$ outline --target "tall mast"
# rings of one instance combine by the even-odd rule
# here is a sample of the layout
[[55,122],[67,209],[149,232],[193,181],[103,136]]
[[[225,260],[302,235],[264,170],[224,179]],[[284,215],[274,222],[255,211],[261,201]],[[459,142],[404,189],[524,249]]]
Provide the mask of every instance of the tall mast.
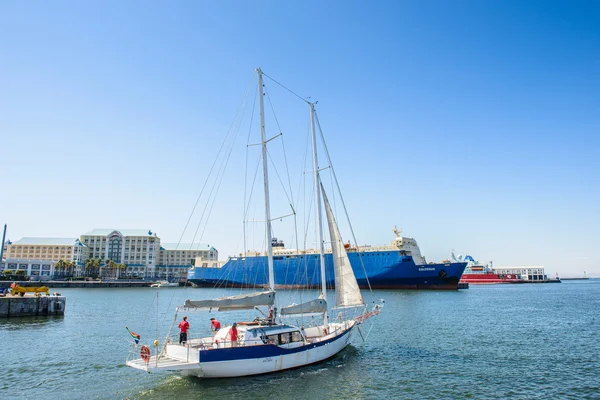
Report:
[[265,129],[264,108],[264,100],[262,72],[261,68],[257,68],[256,71],[258,75],[258,91],[260,106],[261,141],[262,153],[263,168],[264,188],[265,208],[266,232],[267,238],[268,267],[269,279],[269,285],[271,290],[275,290],[272,246],[272,236],[271,227],[270,208],[269,191],[268,180],[267,145]]
[[[309,102],[310,108],[310,118],[313,154],[314,179],[315,199],[317,222],[317,228],[320,257],[320,265],[323,297],[326,299],[326,276],[325,271],[324,248],[323,236],[322,219],[321,197],[320,188],[320,179],[318,162],[314,115],[314,104]],[[328,324],[328,316],[327,309],[324,313],[324,326],[327,330]]]
[[4,227],[2,239],[0,250],[0,263],[3,261],[4,253],[5,238],[6,234],[7,226],[5,223]]

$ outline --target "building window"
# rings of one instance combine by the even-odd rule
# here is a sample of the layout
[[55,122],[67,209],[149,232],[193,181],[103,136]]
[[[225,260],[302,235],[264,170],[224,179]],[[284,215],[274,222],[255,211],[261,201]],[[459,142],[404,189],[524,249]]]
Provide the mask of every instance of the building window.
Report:
[[114,261],[119,261],[121,256],[122,243],[122,239],[118,237],[114,237],[109,241],[108,246],[108,258]]

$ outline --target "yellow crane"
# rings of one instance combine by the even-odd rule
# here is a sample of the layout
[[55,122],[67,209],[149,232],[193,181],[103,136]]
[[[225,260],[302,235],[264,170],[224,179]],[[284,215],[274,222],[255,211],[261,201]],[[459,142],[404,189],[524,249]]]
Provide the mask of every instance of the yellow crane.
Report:
[[49,296],[49,288],[45,286],[39,287],[23,287],[15,283],[14,283],[12,284],[11,285],[11,292],[13,296],[14,296],[18,295],[23,296],[27,293],[33,293],[37,296],[39,296],[44,293]]

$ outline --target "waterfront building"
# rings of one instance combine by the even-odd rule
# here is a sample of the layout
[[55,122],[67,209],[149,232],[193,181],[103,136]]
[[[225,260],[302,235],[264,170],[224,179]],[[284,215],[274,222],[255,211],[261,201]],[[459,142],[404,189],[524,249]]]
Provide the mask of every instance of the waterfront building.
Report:
[[175,243],[161,243],[158,259],[157,270],[157,278],[168,279],[172,277],[183,278],[187,276],[187,271],[190,267],[199,263],[206,263],[218,260],[218,252],[215,248],[205,244]]
[[81,264],[78,260],[78,265],[85,266],[85,262],[91,258],[101,259],[101,268],[106,264],[106,260],[112,260],[113,262],[127,265],[126,269],[121,276],[152,279],[179,278],[187,276],[187,269],[194,265],[197,258],[203,261],[210,261],[219,259],[217,250],[209,245],[182,243],[178,244],[168,243],[161,244],[161,240],[156,233],[148,229],[94,229],[80,237],[80,242],[83,246]]
[[48,279],[58,274],[66,274],[65,270],[56,271],[55,266],[60,259],[70,262],[75,262],[83,257],[82,244],[74,238],[25,237],[15,242],[7,241],[5,244],[5,259],[0,266],[0,271],[9,270],[15,272],[18,270],[24,271],[25,275],[30,278],[43,280]]
[[75,244],[77,239],[75,238],[36,237],[26,237],[14,242],[7,241],[5,248],[5,259],[33,260],[44,260],[57,262],[61,259],[68,261],[73,261],[75,252],[74,251]]
[[218,258],[218,251],[209,245],[184,243],[177,244],[171,243],[162,243],[156,233],[146,229],[94,229],[77,238],[38,238],[26,237],[14,242],[6,241],[5,246],[5,259],[0,265],[0,270],[23,270],[28,277],[48,279],[66,272],[55,270],[55,264],[61,259],[76,264],[71,274],[76,277],[87,276],[90,271],[86,271],[85,267],[88,259],[100,259],[100,268],[98,272],[101,278],[116,273],[106,273],[107,260],[126,265],[126,269],[119,274],[120,277],[159,279],[176,279],[185,280],[188,270],[191,266],[216,262]]
[[543,266],[525,266],[521,267],[517,266],[513,266],[509,267],[494,267],[494,272],[499,275],[502,275],[506,277],[519,277],[527,282],[547,281],[548,279]]
[[106,260],[111,260],[116,263],[126,265],[125,276],[134,277],[148,277],[153,278],[156,274],[157,258],[160,245],[160,240],[155,233],[148,229],[94,229],[80,236],[80,242],[87,247],[85,258],[84,256],[82,260],[84,267],[86,261],[91,258],[100,259],[100,268],[106,266]]
[[0,268],[2,271],[9,270],[13,273],[19,270],[24,271],[24,275],[33,280],[48,280],[56,274],[55,267],[56,261],[51,260],[31,259],[24,259],[8,258],[1,263],[0,264]]

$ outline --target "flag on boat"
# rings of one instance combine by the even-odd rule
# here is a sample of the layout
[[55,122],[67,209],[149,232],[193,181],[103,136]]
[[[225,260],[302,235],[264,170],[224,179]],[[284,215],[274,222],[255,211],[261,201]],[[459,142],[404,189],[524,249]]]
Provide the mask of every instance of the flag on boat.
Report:
[[132,331],[127,327],[126,328],[130,334],[134,339],[135,343],[138,344],[141,337],[140,335]]

